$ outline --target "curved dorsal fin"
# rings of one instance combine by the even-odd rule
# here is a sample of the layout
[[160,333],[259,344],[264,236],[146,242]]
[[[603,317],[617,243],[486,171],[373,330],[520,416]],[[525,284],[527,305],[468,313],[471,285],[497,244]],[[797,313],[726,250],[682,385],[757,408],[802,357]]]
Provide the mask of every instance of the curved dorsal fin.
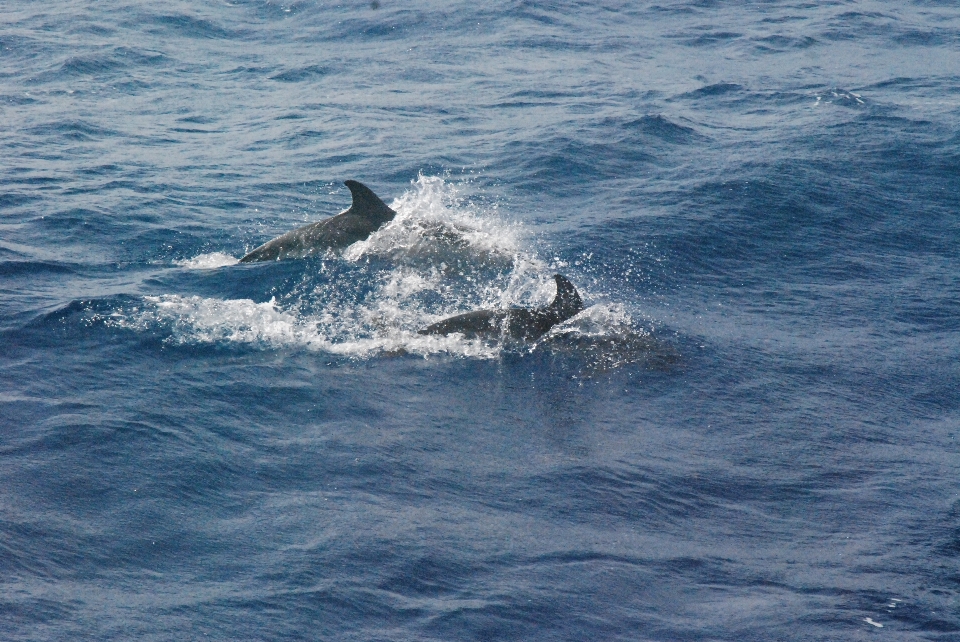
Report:
[[569,318],[577,314],[584,309],[581,297],[573,284],[562,275],[557,274],[553,277],[556,282],[557,288],[557,292],[553,301],[549,307],[560,314],[563,319]]
[[352,196],[352,204],[347,213],[382,223],[393,219],[396,213],[381,200],[374,192],[364,185],[354,180],[347,180],[344,184],[350,189]]

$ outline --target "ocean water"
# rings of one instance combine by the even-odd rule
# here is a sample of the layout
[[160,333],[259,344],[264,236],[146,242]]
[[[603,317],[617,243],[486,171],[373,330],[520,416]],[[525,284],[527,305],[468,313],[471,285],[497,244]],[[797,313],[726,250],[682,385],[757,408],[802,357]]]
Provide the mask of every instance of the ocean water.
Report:
[[[659,2],[165,2],[11,0],[0,12],[0,640],[960,640],[960,15],[954,2],[663,0]],[[346,179],[362,180],[398,211],[397,219],[339,255],[240,265],[238,257],[274,236],[347,208]],[[588,308],[535,343],[505,344],[416,334],[429,322],[472,309],[543,305],[552,298],[554,272],[574,281]]]

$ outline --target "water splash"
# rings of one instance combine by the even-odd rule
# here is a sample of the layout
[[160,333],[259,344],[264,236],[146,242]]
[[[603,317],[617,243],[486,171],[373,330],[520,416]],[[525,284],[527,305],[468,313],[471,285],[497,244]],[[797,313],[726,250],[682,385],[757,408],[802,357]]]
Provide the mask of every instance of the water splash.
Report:
[[399,264],[420,266],[424,265],[437,266],[445,273],[487,267],[506,270],[520,256],[525,255],[524,230],[520,225],[508,223],[499,217],[495,206],[482,209],[464,197],[464,184],[448,183],[441,178],[420,175],[409,190],[393,201],[391,206],[397,213],[396,217],[368,238],[347,248],[343,255],[346,260],[355,261],[371,256],[387,259]]
[[[476,358],[495,358],[506,348],[494,342],[453,336],[419,335],[416,331],[447,316],[482,308],[537,307],[548,304],[556,294],[552,275],[556,266],[538,257],[523,226],[503,220],[495,206],[479,206],[464,196],[467,186],[421,175],[392,205],[398,216],[364,241],[354,244],[341,254],[296,263],[305,270],[300,280],[283,292],[274,287],[269,301],[164,294],[144,298],[141,304],[116,312],[111,323],[115,326],[164,333],[169,344],[238,344],[268,348],[302,348],[358,358],[379,354],[453,355]],[[539,344],[551,346],[569,336],[581,340],[630,335],[633,322],[625,306],[601,302],[555,328],[538,342],[522,349],[534,352]],[[237,258],[217,252],[177,263],[187,269],[212,269],[236,264]],[[265,282],[271,274],[262,272]],[[591,293],[581,290],[587,300]]]

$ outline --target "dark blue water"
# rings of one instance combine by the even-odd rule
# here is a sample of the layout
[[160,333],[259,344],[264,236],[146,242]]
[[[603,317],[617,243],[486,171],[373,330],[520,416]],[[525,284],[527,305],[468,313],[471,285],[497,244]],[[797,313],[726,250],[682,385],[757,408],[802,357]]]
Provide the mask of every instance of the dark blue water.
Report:
[[[0,640],[960,640],[960,14],[952,1],[575,3],[221,2],[14,2],[0,13]],[[279,234],[349,206],[345,178],[364,181],[399,212],[395,221],[339,256],[237,265],[243,253]],[[419,336],[416,330],[449,314],[485,307],[537,306],[550,300],[557,271],[575,282],[589,308],[531,345]]]

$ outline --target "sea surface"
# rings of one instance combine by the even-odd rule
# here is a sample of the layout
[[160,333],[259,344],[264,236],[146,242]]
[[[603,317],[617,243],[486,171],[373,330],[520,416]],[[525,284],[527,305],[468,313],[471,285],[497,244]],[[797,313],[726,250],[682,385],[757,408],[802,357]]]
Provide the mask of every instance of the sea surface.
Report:
[[[955,1],[832,1],[360,2],[7,0],[0,5],[0,640],[101,641],[960,640],[960,11]],[[242,254],[278,235],[349,207],[348,178],[366,183],[399,213],[391,223],[340,253],[265,263],[237,263]],[[418,328],[476,308],[540,307],[553,299],[555,272],[574,282],[588,308],[533,343],[419,335]]]

